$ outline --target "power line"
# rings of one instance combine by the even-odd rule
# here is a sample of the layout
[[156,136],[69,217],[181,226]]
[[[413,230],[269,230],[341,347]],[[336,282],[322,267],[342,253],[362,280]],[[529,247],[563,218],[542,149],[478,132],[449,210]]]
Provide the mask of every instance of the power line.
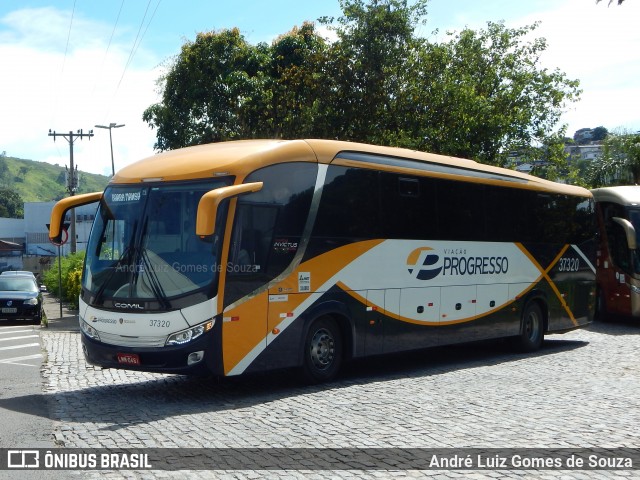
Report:
[[[122,2],[115,22],[109,41],[105,54],[105,58],[110,48],[116,29],[124,4],[124,0],[122,0]],[[103,65],[104,63],[104,58],[103,60]]]
[[[59,77],[59,83],[63,76],[67,59],[73,22],[75,13],[76,3],[77,0],[74,0],[74,2],[70,20],[67,38],[61,71]],[[56,90],[55,101],[51,117],[52,123],[55,119],[59,102],[59,93],[57,88]]]
[[92,89],[91,98],[93,98],[96,88],[97,84],[99,78],[101,78],[104,67],[105,62],[112,43],[119,20],[124,4],[124,0],[122,0],[112,31],[110,36],[109,41],[104,54],[100,68],[96,76],[96,80]]
[[70,38],[73,22],[77,0],[74,0],[73,8],[70,22],[69,27],[66,45],[65,48],[65,52],[63,61],[62,70],[61,75],[62,73],[63,75],[66,62],[67,55],[70,42]]
[[[149,0],[137,34],[132,46],[132,48],[115,91],[114,90],[113,98],[115,98],[118,92],[123,80],[126,73],[130,65],[131,64],[139,46],[141,44],[144,37],[159,7],[162,0],[158,0],[158,2],[155,7],[143,32],[140,34],[149,10],[152,0]],[[111,112],[107,112],[107,116]],[[113,104],[113,101],[110,103]]]
[[[162,0],[159,0],[150,17],[143,32],[142,27],[144,26],[144,22],[147,17],[152,0],[149,0],[138,29],[138,32],[129,53],[129,57],[125,65],[117,85],[113,93],[112,100],[109,105],[113,105],[114,101],[113,100],[117,95],[125,75],[130,66],[141,43],[154,18]],[[108,110],[106,116],[109,116],[111,110]],[[140,33],[142,30],[142,36]]]
[[118,90],[121,84],[125,74],[132,60],[136,50],[136,46],[145,20],[152,0],[149,0],[143,17],[135,39],[133,43],[132,48],[126,63],[122,74],[117,86],[116,91]]

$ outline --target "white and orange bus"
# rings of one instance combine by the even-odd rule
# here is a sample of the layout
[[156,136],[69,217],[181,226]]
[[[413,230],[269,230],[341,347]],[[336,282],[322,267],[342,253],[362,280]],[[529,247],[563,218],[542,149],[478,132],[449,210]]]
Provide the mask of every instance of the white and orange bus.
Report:
[[640,186],[619,186],[601,188],[592,190],[596,204],[600,240],[597,255],[597,312],[600,319],[605,320],[611,316],[628,317],[640,317],[640,253],[638,249],[639,241],[637,236],[640,231]]
[[59,242],[65,211],[78,205],[100,202],[87,247],[80,298],[80,321],[83,350],[88,362],[99,366],[181,374],[209,372],[223,376],[278,368],[301,367],[312,382],[332,379],[344,361],[354,358],[492,338],[509,337],[525,352],[540,348],[544,334],[566,332],[591,322],[595,300],[595,222],[591,192],[467,160],[401,149],[327,140],[249,140],[197,146],[162,153],[125,167],[115,175],[105,191],[66,198],[57,203],[52,212],[50,237]]

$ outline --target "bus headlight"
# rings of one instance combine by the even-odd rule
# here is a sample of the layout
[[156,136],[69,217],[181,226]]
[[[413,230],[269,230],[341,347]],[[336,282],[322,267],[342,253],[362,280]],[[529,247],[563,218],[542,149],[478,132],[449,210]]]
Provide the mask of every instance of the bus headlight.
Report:
[[38,299],[36,298],[32,298],[28,299],[23,302],[25,306],[26,305],[29,305],[34,306],[38,304]]
[[182,345],[187,343],[197,338],[212,329],[215,323],[215,319],[211,319],[206,322],[191,328],[169,335],[166,341],[165,346]]
[[83,332],[90,338],[95,340],[100,341],[100,338],[98,333],[97,330],[83,320],[81,320],[80,323],[80,327]]

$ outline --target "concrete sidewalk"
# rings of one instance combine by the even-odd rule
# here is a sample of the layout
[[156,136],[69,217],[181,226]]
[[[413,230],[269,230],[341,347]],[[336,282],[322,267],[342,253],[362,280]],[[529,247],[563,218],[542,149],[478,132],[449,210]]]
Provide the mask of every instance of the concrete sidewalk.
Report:
[[69,309],[68,306],[63,303],[62,308],[62,316],[60,313],[60,304],[58,298],[49,293],[43,293],[44,308],[48,323],[48,330],[75,331],[79,331],[78,311]]

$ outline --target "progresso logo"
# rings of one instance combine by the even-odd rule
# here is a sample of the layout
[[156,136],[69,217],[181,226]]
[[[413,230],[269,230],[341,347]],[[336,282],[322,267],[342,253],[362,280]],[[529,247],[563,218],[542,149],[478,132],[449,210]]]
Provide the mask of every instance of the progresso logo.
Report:
[[429,247],[422,247],[412,251],[407,258],[407,264],[409,273],[415,278],[422,280],[431,280],[440,274],[442,267],[438,265],[440,260],[439,254],[434,253],[433,249]]
[[439,275],[448,276],[498,275],[507,273],[509,268],[509,259],[505,256],[486,256],[468,255],[465,248],[446,248],[440,253],[429,247],[421,247],[412,251],[407,258],[407,268],[411,276],[419,280],[430,280],[435,278]]

